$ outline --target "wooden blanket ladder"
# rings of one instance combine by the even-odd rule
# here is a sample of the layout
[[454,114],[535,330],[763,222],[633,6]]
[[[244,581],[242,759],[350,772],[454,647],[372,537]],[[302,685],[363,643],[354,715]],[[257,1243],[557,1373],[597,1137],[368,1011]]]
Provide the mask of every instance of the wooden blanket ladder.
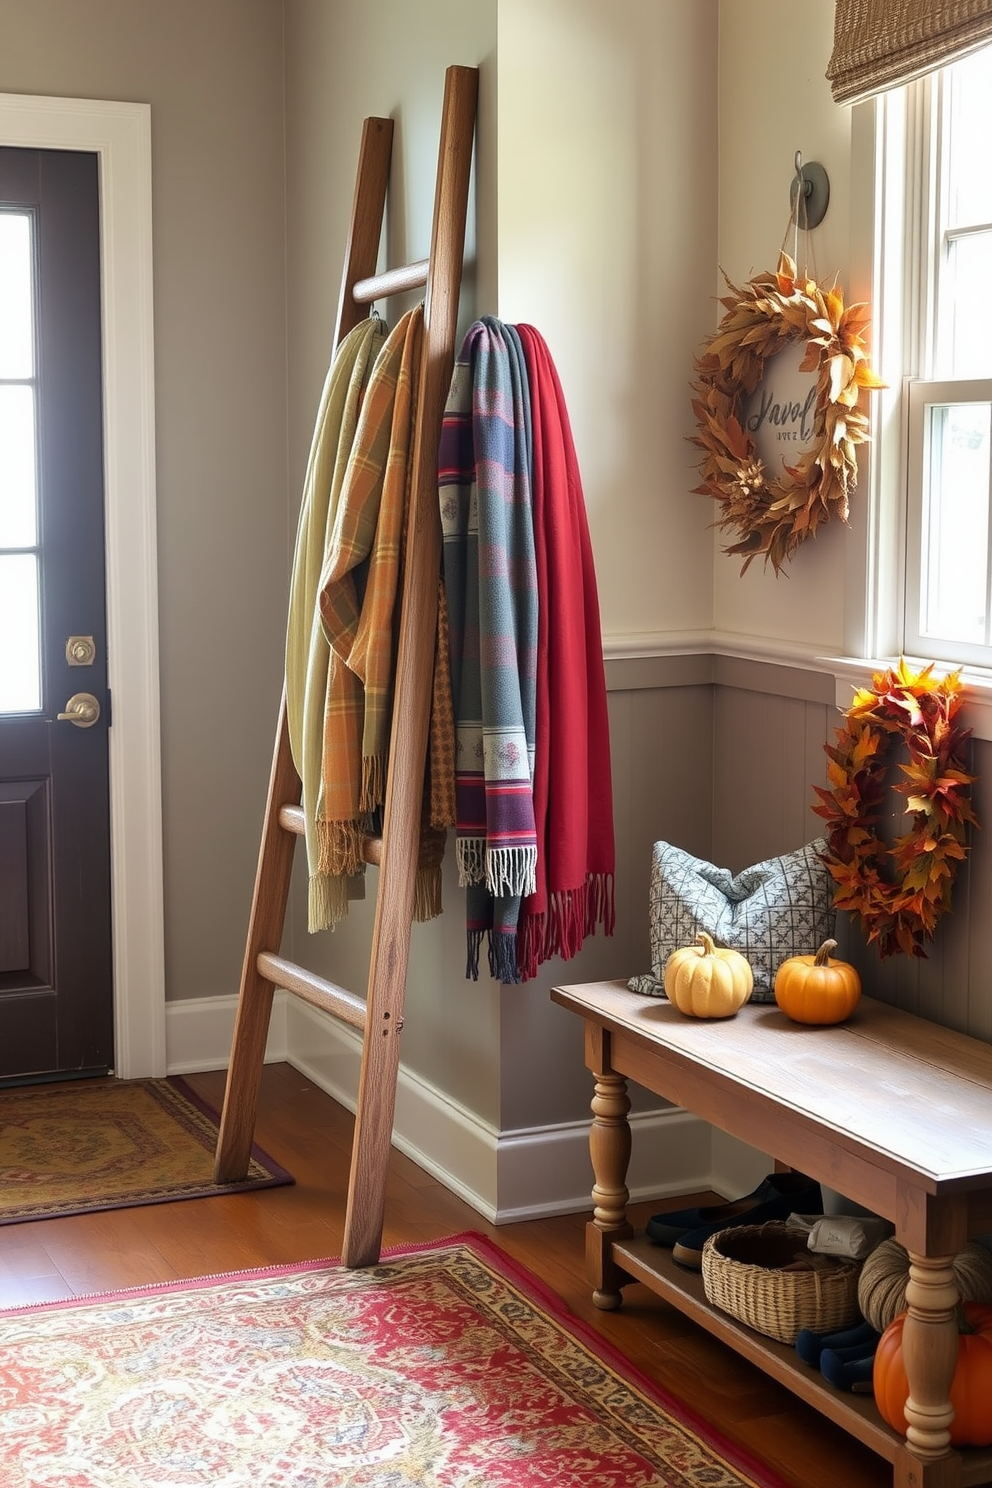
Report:
[[446,70],[429,258],[381,273],[375,273],[388,187],[393,127],[390,119],[368,118],[364,123],[334,341],[335,347],[379,299],[425,286],[423,350],[414,416],[409,531],[402,583],[397,666],[382,835],[366,840],[365,859],[379,869],[367,991],[364,998],[287,961],[279,954],[297,836],[304,834],[300,781],[291,757],[284,696],[279,719],[248,931],[230,1063],[215,1161],[215,1180],[230,1183],[246,1176],[255,1127],[259,1088],[274,991],[277,986],[362,1031],[362,1053],[342,1252],[345,1267],[374,1265],[380,1255],[414,898],[433,671],[441,539],[437,492],[437,456],[442,419],[453,367],[477,97],[478,69],[454,66]]

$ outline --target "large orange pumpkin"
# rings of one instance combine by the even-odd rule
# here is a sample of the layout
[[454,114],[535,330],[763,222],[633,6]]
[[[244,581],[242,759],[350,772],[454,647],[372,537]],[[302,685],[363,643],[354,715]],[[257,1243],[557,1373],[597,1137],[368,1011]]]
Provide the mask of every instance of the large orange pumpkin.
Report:
[[782,1011],[792,1020],[806,1024],[825,1025],[840,1023],[852,1013],[861,996],[860,977],[851,964],[830,958],[830,953],[836,946],[836,941],[829,939],[821,945],[815,955],[802,955],[787,959],[778,968],[773,987],[775,999]]
[[[950,1427],[951,1446],[992,1446],[992,1306],[965,1301],[961,1306],[963,1332],[959,1334],[958,1360],[950,1391],[954,1417]],[[903,1328],[907,1314],[903,1313],[890,1324],[879,1341],[874,1361],[873,1386],[877,1408],[884,1420],[898,1432],[905,1433],[907,1424],[904,1412],[909,1390],[902,1354]]]

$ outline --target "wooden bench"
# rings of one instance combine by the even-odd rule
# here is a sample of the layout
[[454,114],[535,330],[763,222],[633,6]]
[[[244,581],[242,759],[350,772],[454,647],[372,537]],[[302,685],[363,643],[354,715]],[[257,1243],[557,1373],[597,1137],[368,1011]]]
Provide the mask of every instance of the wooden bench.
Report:
[[[992,1046],[864,997],[846,1024],[812,1028],[790,1022],[775,1005],[748,1004],[729,1020],[705,1021],[685,1017],[666,1001],[639,996],[618,981],[555,987],[550,997],[585,1020],[585,1062],[594,1075],[590,1148],[594,1177],[594,1217],[587,1227],[587,1267],[597,1306],[618,1308],[624,1284],[641,1281],[892,1463],[894,1488],[970,1488],[992,1481],[992,1449],[951,1450],[949,1388],[957,1355],[955,1255],[974,1235],[992,1233]],[[790,1348],[763,1337],[707,1303],[699,1275],[675,1266],[668,1251],[635,1234],[627,1218],[626,1174],[630,1153],[628,1078],[890,1220],[911,1258],[904,1354],[911,1391],[906,1440],[883,1424],[871,1398],[837,1392]]]

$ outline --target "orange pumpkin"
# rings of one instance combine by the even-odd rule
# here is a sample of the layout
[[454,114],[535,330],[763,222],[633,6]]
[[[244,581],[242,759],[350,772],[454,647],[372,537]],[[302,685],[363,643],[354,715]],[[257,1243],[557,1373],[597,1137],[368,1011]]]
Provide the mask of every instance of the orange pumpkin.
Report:
[[830,958],[830,953],[836,946],[836,940],[829,939],[822,944],[815,954],[792,957],[783,962],[777,971],[774,984],[774,993],[777,1004],[788,1017],[800,1023],[822,1025],[839,1023],[851,1014],[859,1001],[861,993],[860,979],[855,968],[848,963]]
[[[958,1359],[950,1391],[950,1402],[955,1412],[950,1428],[951,1446],[992,1446],[992,1306],[964,1301],[960,1309]],[[902,1354],[903,1328],[907,1314],[903,1313],[888,1326],[877,1345],[873,1371],[873,1387],[878,1411],[889,1426],[904,1435],[907,1426],[904,1410],[909,1390]]]

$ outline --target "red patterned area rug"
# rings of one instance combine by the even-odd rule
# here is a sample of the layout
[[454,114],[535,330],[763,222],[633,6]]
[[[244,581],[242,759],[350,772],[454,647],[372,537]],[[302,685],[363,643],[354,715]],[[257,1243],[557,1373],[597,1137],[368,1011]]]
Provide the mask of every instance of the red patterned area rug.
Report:
[[0,1429],[3,1488],[373,1488],[749,1488],[786,1488],[639,1375],[572,1316],[544,1286],[481,1236],[466,1234],[410,1251],[388,1253],[378,1266],[355,1272],[324,1261],[215,1277],[0,1313]]
[[212,1179],[218,1127],[217,1116],[181,1078],[56,1083],[0,1090],[0,1225],[108,1209],[211,1196],[293,1182],[292,1176],[257,1147],[253,1149],[246,1178],[238,1183],[218,1185]]

